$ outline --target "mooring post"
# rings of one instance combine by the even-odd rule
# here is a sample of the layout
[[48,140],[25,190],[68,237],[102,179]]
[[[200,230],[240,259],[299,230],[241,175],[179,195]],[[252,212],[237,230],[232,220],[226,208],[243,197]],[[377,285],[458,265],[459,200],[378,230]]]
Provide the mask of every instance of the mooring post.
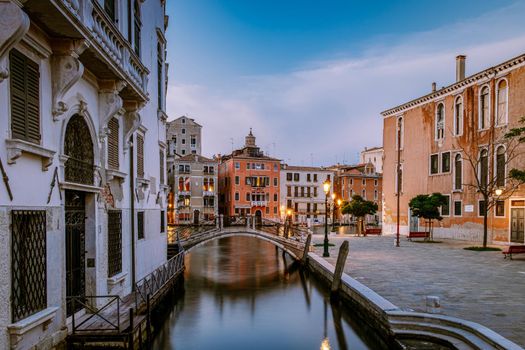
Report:
[[221,231],[224,227],[224,215],[222,214],[220,214],[219,219],[219,228]]
[[309,247],[311,243],[312,234],[310,233],[309,232],[306,241],[302,258],[302,264],[305,265],[306,265],[308,257],[309,249]]
[[341,279],[347,257],[349,250],[349,241],[344,241],[339,250],[337,261],[333,278],[332,286],[331,290],[332,294],[337,293],[340,287],[341,283]]
[[249,229],[250,227],[250,223],[251,217],[252,216],[248,215],[246,217],[246,228]]
[[216,228],[219,229],[220,229],[220,221],[219,217],[215,217]]
[[256,221],[257,221],[255,216],[254,215],[252,222],[252,227],[254,231],[256,228]]

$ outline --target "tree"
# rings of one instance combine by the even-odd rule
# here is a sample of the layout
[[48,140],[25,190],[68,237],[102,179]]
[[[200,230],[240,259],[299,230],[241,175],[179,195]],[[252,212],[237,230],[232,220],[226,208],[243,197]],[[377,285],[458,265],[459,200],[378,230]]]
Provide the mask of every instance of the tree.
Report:
[[503,201],[511,197],[516,190],[525,183],[525,129],[525,117],[522,117],[515,126],[504,132],[502,128],[491,128],[484,131],[477,130],[476,126],[471,126],[467,137],[457,139],[456,146],[461,149],[462,158],[465,162],[471,174],[467,179],[462,179],[461,186],[478,193],[483,201],[479,208],[483,218],[483,247],[487,248],[488,228],[488,214],[498,201]]
[[409,206],[411,210],[412,214],[420,218],[427,220],[428,224],[427,226],[429,230],[430,236],[430,240],[433,240],[433,233],[432,224],[433,220],[437,220],[441,221],[443,219],[439,210],[441,206],[447,204],[447,198],[440,193],[434,193],[430,195],[424,194],[418,195],[409,201]]
[[358,219],[357,234],[359,235],[362,233],[364,224],[364,220],[363,220],[366,215],[373,215],[378,211],[378,206],[375,202],[364,200],[360,195],[354,195],[351,201],[343,204],[341,211],[342,214],[349,214],[354,216]]

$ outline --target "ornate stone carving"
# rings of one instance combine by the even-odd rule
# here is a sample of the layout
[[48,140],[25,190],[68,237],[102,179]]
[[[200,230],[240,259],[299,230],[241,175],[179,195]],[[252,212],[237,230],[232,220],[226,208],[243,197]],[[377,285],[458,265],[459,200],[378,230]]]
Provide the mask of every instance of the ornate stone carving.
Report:
[[126,86],[126,83],[122,81],[106,81],[100,83],[102,88],[99,95],[100,99],[100,114],[101,120],[100,129],[99,133],[101,138],[107,136],[108,132],[107,125],[111,118],[118,114],[124,112],[122,109],[123,105],[123,101],[119,94],[122,89]]
[[9,76],[8,61],[8,56],[9,52],[22,38],[29,29],[30,21],[28,17],[21,8],[9,0],[0,0],[0,83]]
[[129,147],[131,138],[134,132],[140,127],[141,123],[141,117],[138,112],[144,105],[136,102],[126,102],[126,108],[125,106],[126,112],[124,122],[124,137],[123,144],[126,151]]
[[88,46],[86,41],[82,40],[70,41],[72,40],[57,40],[55,43],[56,48],[51,59],[52,77],[52,84],[53,106],[52,113],[55,120],[68,110],[68,106],[63,100],[64,96],[67,92],[82,76],[84,68],[78,57]]

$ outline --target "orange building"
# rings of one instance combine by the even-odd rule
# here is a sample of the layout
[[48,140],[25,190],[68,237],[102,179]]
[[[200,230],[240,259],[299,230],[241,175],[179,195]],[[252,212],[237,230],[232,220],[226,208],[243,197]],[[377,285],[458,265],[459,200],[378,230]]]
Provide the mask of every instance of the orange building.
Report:
[[[510,169],[525,169],[524,146],[508,150],[503,137],[508,130],[519,125],[519,121],[525,114],[525,54],[465,78],[465,56],[458,56],[456,66],[456,82],[436,91],[434,83],[431,93],[383,112],[384,121],[383,140],[384,151],[383,182],[384,201],[383,210],[383,232],[395,234],[397,223],[397,193],[399,193],[399,220],[401,233],[422,230],[423,223],[410,213],[408,202],[418,194],[442,193],[449,200],[441,209],[442,221],[435,223],[434,237],[458,239],[481,242],[483,238],[483,214],[486,203],[478,189],[472,184],[496,184],[488,202],[495,205],[488,211],[488,242],[504,244],[513,243],[525,244],[525,186],[513,188],[513,183],[508,176]],[[399,179],[396,174],[398,154],[400,166]]]
[[219,212],[227,216],[245,216],[249,215],[276,220],[280,219],[279,210],[280,188],[280,160],[266,156],[255,143],[256,139],[251,130],[246,138],[245,145],[242,149],[236,150],[231,154],[220,158],[219,173]]

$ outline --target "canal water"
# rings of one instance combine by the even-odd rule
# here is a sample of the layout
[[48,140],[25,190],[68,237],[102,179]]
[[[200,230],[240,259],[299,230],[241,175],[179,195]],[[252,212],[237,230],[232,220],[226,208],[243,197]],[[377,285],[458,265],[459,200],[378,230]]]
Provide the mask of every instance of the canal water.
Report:
[[311,276],[299,269],[294,260],[270,243],[250,237],[229,237],[213,241],[193,249],[186,257],[185,292],[176,299],[170,313],[155,339],[153,349],[229,349],[247,349],[251,350],[266,349],[381,349],[372,331],[366,332],[349,310],[339,305],[332,306],[327,289]]

